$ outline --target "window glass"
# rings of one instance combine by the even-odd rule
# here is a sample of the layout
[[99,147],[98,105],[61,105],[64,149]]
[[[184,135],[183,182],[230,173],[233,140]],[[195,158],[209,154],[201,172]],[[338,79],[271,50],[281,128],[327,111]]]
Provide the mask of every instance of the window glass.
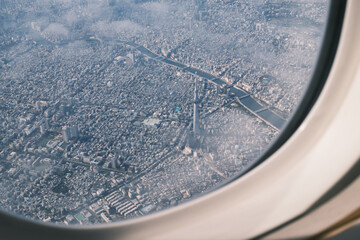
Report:
[[312,73],[322,40],[328,7],[328,1],[286,0],[253,1],[247,0],[101,0],[0,0],[0,206],[4,210],[39,221],[66,224],[89,224],[104,223],[137,217],[178,205],[207,191],[245,169],[262,154],[282,128],[301,99]]

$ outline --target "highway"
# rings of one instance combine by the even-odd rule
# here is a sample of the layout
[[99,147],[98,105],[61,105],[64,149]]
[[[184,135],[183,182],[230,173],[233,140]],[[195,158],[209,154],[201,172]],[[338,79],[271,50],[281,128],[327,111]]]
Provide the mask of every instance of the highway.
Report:
[[[169,65],[180,69],[183,71],[202,78],[215,85],[224,89],[228,89],[229,93],[229,96],[235,98],[238,103],[246,109],[252,114],[276,130],[281,129],[287,121],[280,116],[263,105],[245,90],[234,86],[229,84],[217,76],[197,68],[193,67],[187,65],[162,56],[155,53],[143,46],[130,41],[117,40],[102,38],[94,38],[92,39],[85,39],[89,40],[101,42],[108,41],[113,41],[122,44],[127,45],[133,48],[133,50],[138,51],[142,54],[156,61],[159,61]],[[47,41],[49,40],[43,39],[48,43],[54,45],[60,45]],[[68,41],[61,44],[66,44],[71,41]],[[109,65],[107,64],[104,68],[105,68]]]
[[243,89],[238,88],[231,85],[216,76],[202,70],[184,64],[170,59],[157,54],[142,46],[132,42],[118,40],[117,42],[131,46],[135,50],[136,50],[154,60],[163,62],[163,63],[182,69],[183,71],[202,78],[219,87],[226,88],[229,92],[229,96],[234,97],[238,103],[248,110],[252,114],[273,128],[277,130],[281,129],[285,125],[286,120],[281,117],[274,112],[270,110],[253,97],[247,92]]

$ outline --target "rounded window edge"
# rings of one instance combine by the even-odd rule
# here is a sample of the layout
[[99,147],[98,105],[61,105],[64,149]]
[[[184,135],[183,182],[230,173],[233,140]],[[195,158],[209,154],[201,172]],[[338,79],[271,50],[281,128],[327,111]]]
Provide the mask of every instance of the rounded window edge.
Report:
[[347,1],[331,0],[329,4],[329,10],[326,23],[326,27],[322,42],[320,51],[310,80],[301,98],[301,100],[292,114],[281,129],[273,141],[259,158],[250,164],[250,166],[243,171],[221,183],[213,189],[207,191],[203,195],[220,188],[229,183],[238,179],[268,159],[273,154],[282,147],[285,142],[294,134],[301,125],[313,107],[322,91],[330,73],[337,51],[343,24]]

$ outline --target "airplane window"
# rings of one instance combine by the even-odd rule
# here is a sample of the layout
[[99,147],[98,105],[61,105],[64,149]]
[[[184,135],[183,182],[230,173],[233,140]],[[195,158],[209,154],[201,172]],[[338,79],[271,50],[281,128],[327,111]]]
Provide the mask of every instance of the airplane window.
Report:
[[24,216],[33,220],[63,224],[89,224],[106,223],[142,216],[178,205],[212,190],[228,179],[242,173],[269,148],[291,117],[302,98],[310,80],[322,42],[328,9],[328,1],[292,0],[241,1],[191,0],[186,1],[166,0],[105,0],[101,1],[83,0],[72,1],[2,0],[0,11],[0,203],[2,210]]

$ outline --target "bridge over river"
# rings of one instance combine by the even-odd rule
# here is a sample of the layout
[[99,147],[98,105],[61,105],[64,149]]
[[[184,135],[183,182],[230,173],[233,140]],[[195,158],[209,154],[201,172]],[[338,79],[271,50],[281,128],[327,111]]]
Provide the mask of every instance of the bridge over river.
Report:
[[214,75],[204,71],[184,64],[162,56],[157,54],[142,46],[138,44],[131,42],[118,40],[117,42],[127,45],[131,46],[135,50],[141,53],[154,60],[163,62],[164,63],[181,69],[185,72],[189,73],[202,78],[217,86],[222,88],[226,88],[229,92],[230,96],[234,97],[238,103],[244,107],[255,116],[263,121],[278,131],[285,124],[286,120],[281,117],[277,114],[269,109],[243,89],[233,86],[229,84],[223,80]]

